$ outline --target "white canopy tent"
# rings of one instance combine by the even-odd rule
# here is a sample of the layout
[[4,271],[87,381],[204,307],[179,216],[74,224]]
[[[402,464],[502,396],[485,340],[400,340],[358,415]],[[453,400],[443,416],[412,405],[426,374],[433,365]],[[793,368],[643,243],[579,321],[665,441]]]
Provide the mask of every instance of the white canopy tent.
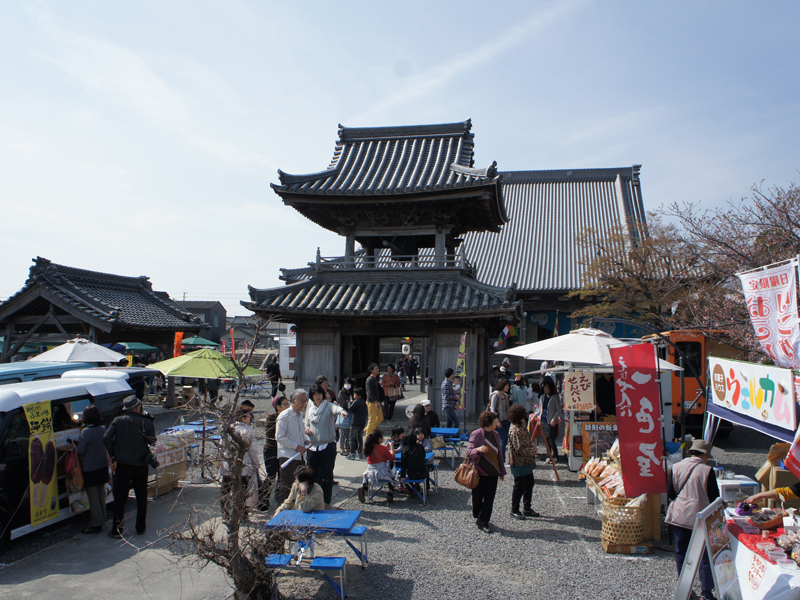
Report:
[[74,338],[63,344],[41,354],[29,359],[31,361],[70,362],[103,363],[116,363],[126,358],[126,356],[82,338]]
[[[605,366],[612,367],[612,363],[609,348],[628,346],[633,344],[614,337],[598,329],[583,328],[572,331],[568,334],[501,351],[496,354],[521,357],[530,360],[561,361],[567,363]],[[680,372],[681,368],[659,358],[659,369]]]

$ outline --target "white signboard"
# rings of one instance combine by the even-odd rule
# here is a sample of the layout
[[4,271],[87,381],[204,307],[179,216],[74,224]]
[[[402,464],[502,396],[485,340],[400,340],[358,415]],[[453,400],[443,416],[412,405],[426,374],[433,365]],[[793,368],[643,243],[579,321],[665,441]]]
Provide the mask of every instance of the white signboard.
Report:
[[714,404],[757,420],[794,432],[797,428],[797,414],[795,403],[793,374],[791,370],[725,359],[709,357],[709,368],[711,373],[712,399]]
[[564,375],[564,410],[571,411],[583,411],[587,412],[595,410],[594,383],[594,373],[581,371],[567,371]]

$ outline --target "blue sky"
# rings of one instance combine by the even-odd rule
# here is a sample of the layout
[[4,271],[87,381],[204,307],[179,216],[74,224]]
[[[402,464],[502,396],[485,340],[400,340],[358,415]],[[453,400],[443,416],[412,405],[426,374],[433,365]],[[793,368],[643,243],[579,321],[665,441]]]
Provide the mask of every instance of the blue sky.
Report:
[[478,167],[497,161],[500,170],[642,166],[643,197],[648,210],[673,201],[692,201],[712,208],[743,197],[753,183],[784,187],[798,178],[800,40],[796,34],[800,5],[792,2],[492,2],[120,2],[60,2],[0,3],[0,204],[5,225],[0,243],[0,299],[21,288],[33,257],[40,255],[62,264],[127,275],[149,275],[155,287],[179,298],[221,300],[231,313],[244,314],[237,301],[247,297],[247,286],[279,286],[279,267],[298,267],[313,259],[318,246],[327,257],[343,253],[344,242],[285,207],[269,187],[279,168],[290,173],[314,172],[328,167],[340,122],[348,127],[473,121]]

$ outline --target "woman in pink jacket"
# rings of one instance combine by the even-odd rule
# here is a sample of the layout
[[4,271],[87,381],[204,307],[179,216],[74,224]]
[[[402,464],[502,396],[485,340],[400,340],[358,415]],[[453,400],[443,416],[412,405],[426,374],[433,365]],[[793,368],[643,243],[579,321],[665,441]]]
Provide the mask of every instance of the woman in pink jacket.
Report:
[[472,432],[467,451],[467,457],[477,469],[480,476],[479,483],[472,491],[472,511],[478,528],[487,533],[492,533],[490,522],[498,481],[503,481],[506,474],[500,436],[496,430],[498,422],[495,414],[485,410],[479,417],[479,429]]

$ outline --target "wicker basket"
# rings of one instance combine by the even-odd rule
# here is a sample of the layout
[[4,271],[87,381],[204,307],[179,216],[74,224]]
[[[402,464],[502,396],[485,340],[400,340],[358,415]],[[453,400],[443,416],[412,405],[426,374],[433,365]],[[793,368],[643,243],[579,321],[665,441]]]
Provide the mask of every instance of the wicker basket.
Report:
[[624,498],[606,498],[604,502],[601,536],[602,540],[610,544],[623,545],[635,545],[645,540],[644,531],[644,507],[628,507],[624,506],[631,500]]

